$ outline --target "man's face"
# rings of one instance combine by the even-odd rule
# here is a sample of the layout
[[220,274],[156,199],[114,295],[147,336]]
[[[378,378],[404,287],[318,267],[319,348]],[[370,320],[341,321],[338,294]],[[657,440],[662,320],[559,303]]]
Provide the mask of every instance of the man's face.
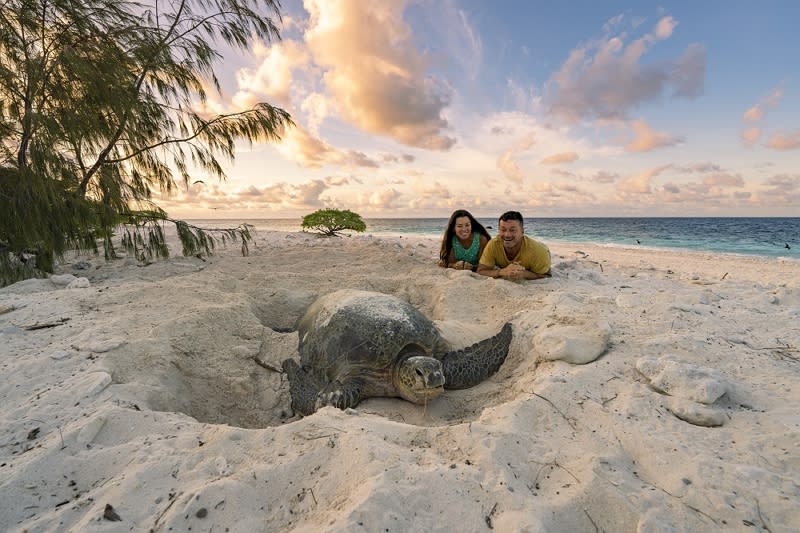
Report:
[[503,242],[504,248],[508,250],[514,250],[521,244],[523,236],[523,227],[519,220],[511,220],[507,221],[499,220],[499,235]]

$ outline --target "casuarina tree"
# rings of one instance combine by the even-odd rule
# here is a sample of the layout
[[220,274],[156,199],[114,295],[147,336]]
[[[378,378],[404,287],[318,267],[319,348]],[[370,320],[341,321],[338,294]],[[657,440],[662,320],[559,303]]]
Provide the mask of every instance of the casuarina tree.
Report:
[[117,0],[6,0],[0,9],[0,285],[43,271],[51,271],[54,259],[70,249],[98,251],[101,245],[107,257],[115,256],[114,236],[122,235],[122,245],[142,259],[167,255],[163,224],[175,222],[185,255],[211,253],[216,238],[241,240],[245,254],[251,235],[248,226],[209,231],[172,218],[153,201],[154,193],[168,193],[191,183],[194,171],[224,180],[223,160],[233,160],[236,142],[275,141],[292,122],[287,112],[266,103],[224,115],[203,112],[208,90],[221,91],[214,67],[222,57],[219,49],[245,50],[256,40],[268,42],[280,37],[275,21],[280,19],[279,0],[149,0],[141,4]]

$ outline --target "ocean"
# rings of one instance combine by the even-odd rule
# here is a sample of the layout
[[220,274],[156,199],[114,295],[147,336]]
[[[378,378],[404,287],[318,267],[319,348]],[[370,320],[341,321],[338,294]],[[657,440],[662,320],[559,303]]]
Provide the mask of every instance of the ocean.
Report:
[[[610,246],[634,247],[779,257],[800,260],[800,217],[782,218],[726,218],[705,217],[701,218],[528,218],[525,222],[525,232],[543,242],[563,242],[586,243]],[[448,218],[364,218],[367,228],[365,234],[393,236],[408,235],[440,238],[447,223]],[[194,224],[203,227],[229,227],[244,223],[252,224],[256,230],[301,231],[301,217],[289,219],[189,220]],[[478,218],[492,236],[496,235],[497,218]]]

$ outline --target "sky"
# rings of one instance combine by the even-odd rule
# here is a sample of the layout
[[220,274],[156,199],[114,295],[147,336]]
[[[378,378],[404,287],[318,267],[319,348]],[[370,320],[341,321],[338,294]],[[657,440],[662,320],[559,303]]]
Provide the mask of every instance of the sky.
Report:
[[281,40],[254,43],[249,53],[229,52],[217,67],[222,93],[210,91],[205,110],[217,113],[234,112],[264,101],[289,111],[296,125],[283,133],[281,142],[238,145],[235,161],[224,164],[228,178],[223,183],[198,173],[194,183],[156,201],[173,216],[188,218],[294,218],[327,207],[352,210],[365,217],[446,217],[456,209],[466,209],[480,217],[495,217],[509,209],[530,217],[643,216],[800,216],[800,38],[795,26],[800,17],[800,2],[724,0],[652,2],[648,0],[491,0],[282,0]]

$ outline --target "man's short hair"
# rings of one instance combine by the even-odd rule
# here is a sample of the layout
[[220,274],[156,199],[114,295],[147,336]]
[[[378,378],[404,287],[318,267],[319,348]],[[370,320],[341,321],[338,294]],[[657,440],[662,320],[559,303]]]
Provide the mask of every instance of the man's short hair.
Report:
[[524,223],[523,217],[520,212],[514,211],[508,211],[499,216],[499,221],[515,221],[513,220],[519,221],[522,227]]

